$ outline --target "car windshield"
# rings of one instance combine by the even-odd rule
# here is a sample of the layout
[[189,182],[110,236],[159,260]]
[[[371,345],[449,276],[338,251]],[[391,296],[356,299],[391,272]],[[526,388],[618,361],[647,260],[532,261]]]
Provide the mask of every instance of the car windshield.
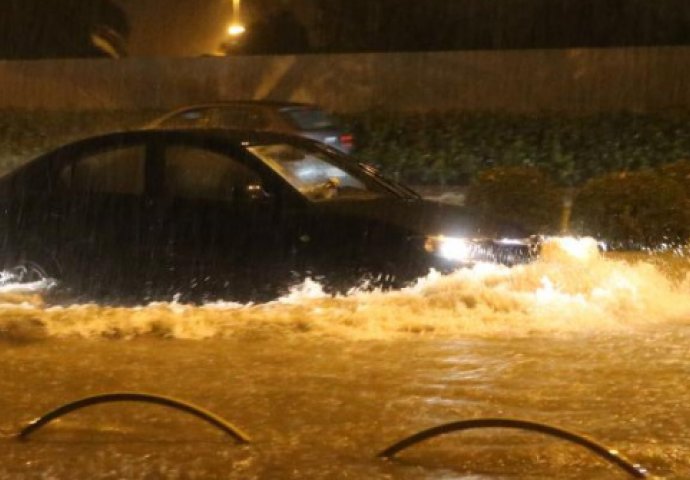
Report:
[[247,149],[259,158],[307,198],[312,201],[321,201],[351,199],[370,199],[395,195],[390,189],[366,173],[357,165],[347,165],[345,161],[334,156],[330,156],[324,151],[315,149],[311,150],[290,144],[253,145]]

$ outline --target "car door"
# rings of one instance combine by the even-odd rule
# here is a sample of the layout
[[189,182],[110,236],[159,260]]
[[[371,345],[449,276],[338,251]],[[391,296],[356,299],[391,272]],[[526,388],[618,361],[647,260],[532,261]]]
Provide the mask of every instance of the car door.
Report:
[[135,284],[139,278],[143,245],[147,245],[146,200],[146,170],[148,146],[144,139],[116,136],[83,145],[58,154],[55,159],[54,177],[47,205],[48,214],[43,216],[45,234],[51,236],[50,241],[68,279],[91,291],[114,289]]
[[288,251],[283,242],[283,231],[285,224],[282,205],[274,184],[265,177],[241,150],[228,145],[209,144],[198,138],[183,139],[179,137],[168,137],[158,144],[156,157],[162,177],[155,201],[160,242],[166,245],[168,254],[165,260],[178,293],[219,298],[236,298],[269,289],[271,282],[286,272]]

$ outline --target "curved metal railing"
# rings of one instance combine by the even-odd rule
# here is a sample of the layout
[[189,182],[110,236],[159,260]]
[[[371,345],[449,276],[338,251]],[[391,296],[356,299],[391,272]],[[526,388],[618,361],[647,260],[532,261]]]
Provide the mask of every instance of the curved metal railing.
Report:
[[601,458],[625,471],[634,478],[648,478],[648,471],[638,464],[634,464],[622,456],[618,452],[582,435],[564,429],[541,423],[507,418],[480,418],[448,423],[425,430],[405,438],[380,452],[378,456],[384,458],[391,458],[401,451],[428,439],[453,432],[482,428],[505,428],[525,430],[537,432],[562,439],[581,446],[587,449]]
[[232,437],[238,444],[248,444],[250,441],[248,436],[224,419],[207,410],[188,402],[165,396],[136,392],[117,392],[90,396],[64,404],[31,421],[17,434],[17,438],[25,440],[33,433],[52,421],[73,411],[98,404],[118,402],[130,402],[149,403],[169,407],[192,415],[203,420]]
[[[377,457],[390,459],[403,450],[434,437],[454,432],[484,428],[505,428],[532,431],[558,438],[583,447],[599,457],[624,471],[634,478],[648,478],[648,471],[640,465],[633,463],[624,457],[619,452],[583,435],[561,428],[542,423],[510,418],[478,418],[447,423],[418,432],[399,441],[379,453]],[[239,444],[250,444],[249,436],[221,417],[209,411],[185,401],[166,396],[137,392],[115,392],[86,397],[62,405],[29,422],[15,437],[21,440],[26,440],[33,433],[52,421],[76,410],[99,404],[119,402],[136,402],[160,405],[190,414],[208,423],[227,434]]]

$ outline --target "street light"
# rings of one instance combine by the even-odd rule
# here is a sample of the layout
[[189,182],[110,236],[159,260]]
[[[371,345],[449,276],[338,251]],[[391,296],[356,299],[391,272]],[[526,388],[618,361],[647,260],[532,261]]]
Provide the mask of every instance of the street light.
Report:
[[233,37],[239,36],[245,33],[246,29],[243,25],[234,23],[229,26],[227,31],[230,36],[235,36]]
[[245,33],[246,29],[242,22],[241,23],[240,6],[241,0],[233,0],[232,21],[227,30],[228,34],[233,37],[237,37]]

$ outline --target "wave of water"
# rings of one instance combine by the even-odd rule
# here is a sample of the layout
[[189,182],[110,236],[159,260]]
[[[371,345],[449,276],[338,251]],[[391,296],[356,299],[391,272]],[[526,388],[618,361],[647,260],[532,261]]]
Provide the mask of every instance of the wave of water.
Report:
[[271,336],[279,334],[325,335],[355,339],[395,338],[407,335],[465,336],[548,334],[631,330],[667,322],[690,322],[690,262],[684,259],[669,271],[668,265],[646,259],[634,261],[602,257],[592,239],[557,238],[546,241],[540,259],[533,263],[510,268],[493,264],[479,264],[444,276],[433,272],[403,290],[388,292],[355,290],[344,296],[332,297],[324,293],[319,284],[309,280],[293,289],[290,294],[273,302],[255,305],[218,302],[201,306],[182,305],[174,301],[131,308],[106,307],[93,304],[53,307],[44,306],[40,296],[5,285],[0,290],[0,339],[33,340],[51,337],[97,337],[126,338],[154,336],[188,339],[239,336]]

